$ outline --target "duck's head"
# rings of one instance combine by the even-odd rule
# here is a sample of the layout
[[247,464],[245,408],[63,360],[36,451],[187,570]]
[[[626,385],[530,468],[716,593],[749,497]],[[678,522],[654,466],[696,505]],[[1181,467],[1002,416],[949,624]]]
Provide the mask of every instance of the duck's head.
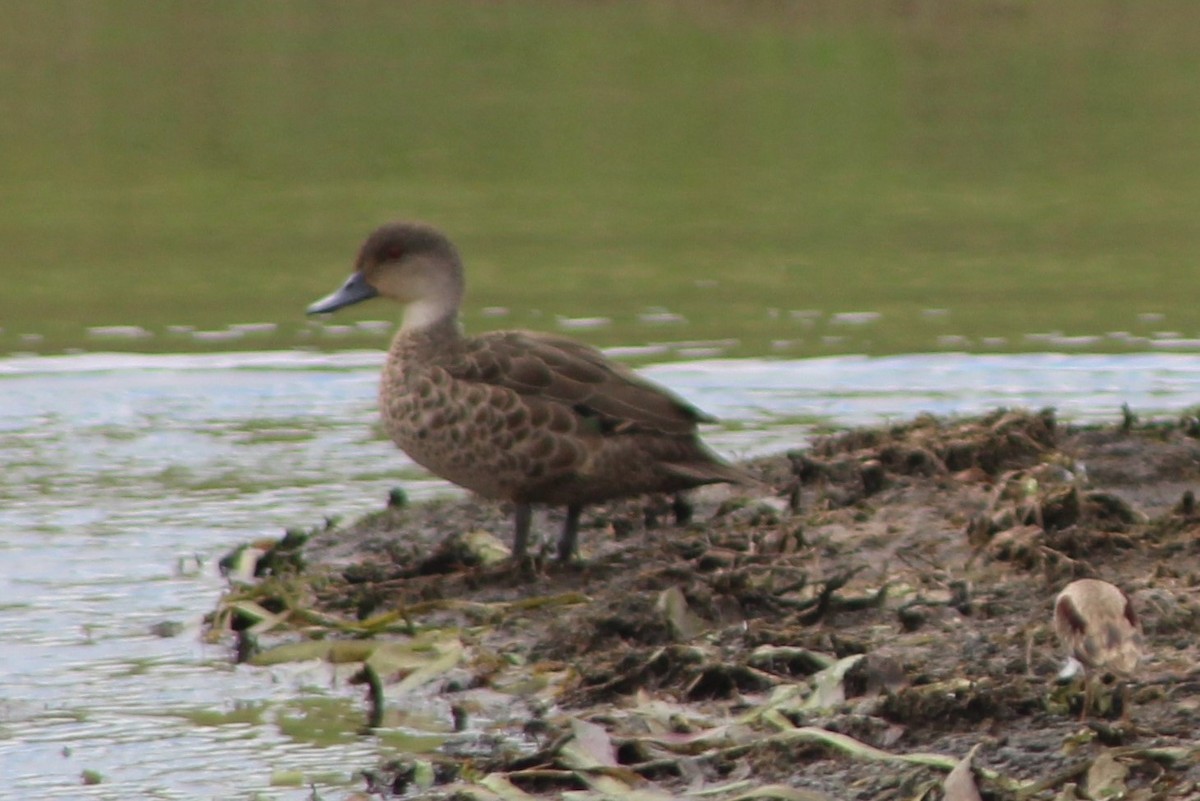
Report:
[[421,328],[455,316],[462,299],[464,283],[462,265],[456,250],[445,236],[432,227],[419,223],[401,222],[382,226],[371,233],[361,247],[355,265],[355,271],[339,289],[309,306],[307,314],[328,313],[379,296],[389,298],[405,306],[403,327],[408,329]]
[[1088,667],[1102,667],[1126,674],[1132,673],[1141,655],[1142,643],[1141,625],[1130,598],[1123,590],[1105,581],[1094,579],[1081,579],[1068,584],[1056,598],[1053,621],[1057,634],[1072,656]]

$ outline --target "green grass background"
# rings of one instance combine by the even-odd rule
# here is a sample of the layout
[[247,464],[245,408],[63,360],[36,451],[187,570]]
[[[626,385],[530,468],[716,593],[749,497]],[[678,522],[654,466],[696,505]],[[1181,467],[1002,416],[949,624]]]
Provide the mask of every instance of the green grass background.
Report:
[[[379,336],[306,337],[303,307],[342,281],[362,236],[383,220],[417,216],[447,229],[469,261],[468,327],[554,327],[554,315],[611,317],[613,325],[577,334],[601,346],[669,339],[736,338],[735,353],[905,352],[955,346],[1030,349],[1025,333],[1200,332],[1193,287],[1200,240],[1200,5],[1193,2],[1004,1],[638,2],[394,2],[390,0],[226,2],[54,0],[6,4],[0,57],[0,351],[214,347],[165,332],[169,324],[215,329],[242,322],[278,322],[276,334],[238,340],[233,347],[378,345]],[[142,325],[155,336],[128,342],[88,337],[91,325]],[[687,318],[686,326],[650,326],[637,317],[647,307],[664,307]],[[879,321],[864,327],[834,326],[829,315],[846,311],[878,311]],[[346,312],[345,319],[390,318],[394,312],[378,303]],[[789,312],[799,309],[821,313],[807,326]],[[482,315],[490,305],[511,310],[504,320]]]

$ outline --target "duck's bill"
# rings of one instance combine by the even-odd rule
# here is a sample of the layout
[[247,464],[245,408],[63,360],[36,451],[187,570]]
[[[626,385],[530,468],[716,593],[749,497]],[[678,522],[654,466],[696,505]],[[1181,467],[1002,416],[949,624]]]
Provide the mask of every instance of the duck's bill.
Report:
[[312,304],[307,308],[306,313],[310,315],[328,313],[376,297],[378,292],[364,280],[361,274],[356,272],[336,291]]

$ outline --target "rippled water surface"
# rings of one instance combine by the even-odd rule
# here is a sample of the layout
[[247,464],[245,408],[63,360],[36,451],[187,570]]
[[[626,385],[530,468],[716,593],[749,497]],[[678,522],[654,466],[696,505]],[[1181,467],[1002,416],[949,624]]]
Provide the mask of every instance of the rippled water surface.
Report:
[[[282,352],[172,356],[112,354],[0,359],[0,660],[0,798],[308,798],[310,781],[337,798],[336,786],[353,786],[352,770],[370,765],[389,748],[368,737],[321,745],[294,731],[287,721],[313,714],[312,701],[326,698],[334,714],[360,715],[358,697],[322,667],[296,666],[271,670],[231,666],[226,646],[202,644],[201,620],[223,589],[214,561],[239,542],[332,515],[352,516],[378,507],[390,488],[400,483],[417,499],[455,490],[422,474],[374,430],[374,397],[380,353],[307,354]],[[846,357],[797,361],[732,360],[683,362],[646,368],[644,372],[727,422],[705,433],[717,450],[733,458],[794,447],[814,430],[904,419],[921,411],[950,414],[979,412],[998,405],[1057,408],[1062,418],[1077,421],[1113,420],[1124,402],[1143,415],[1174,415],[1200,400],[1200,357],[1182,354],[981,356],[940,354],[876,358]],[[184,625],[175,636],[155,636],[151,628],[170,620]],[[83,771],[98,771],[103,783],[83,787]]]

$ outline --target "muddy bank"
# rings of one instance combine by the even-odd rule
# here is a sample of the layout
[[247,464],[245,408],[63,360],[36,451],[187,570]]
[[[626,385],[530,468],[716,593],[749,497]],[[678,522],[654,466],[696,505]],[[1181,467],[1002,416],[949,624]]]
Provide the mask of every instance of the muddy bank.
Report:
[[[1191,493],[1200,485],[1200,427],[1193,418],[1143,425],[1130,415],[1108,428],[1072,428],[1056,423],[1052,413],[998,412],[975,420],[924,419],[819,439],[809,448],[748,464],[763,486],[746,494],[715,487],[695,494],[691,521],[679,524],[664,499],[625,501],[585,512],[579,563],[564,566],[547,559],[530,575],[503,561],[512,526],[507,508],[472,501],[406,506],[401,500],[359,521],[325,526],[257,559],[259,578],[237,584],[214,615],[214,631],[273,632],[268,644],[243,635],[242,655],[263,662],[312,656],[367,665],[355,676],[375,703],[370,737],[413,725],[413,709],[436,722],[436,745],[386,765],[364,765],[364,793],[478,798],[556,797],[633,797],[886,799],[983,798],[1185,798],[1200,794],[1200,704],[1196,638],[1200,625],[1200,516]],[[1063,658],[1050,625],[1053,596],[1067,581],[1099,576],[1126,589],[1142,616],[1150,652],[1133,684],[1128,715],[1110,686],[1081,722],[1081,688],[1054,680]],[[562,519],[552,511],[534,522],[549,542]],[[972,773],[962,766],[942,791],[952,767],[975,747]],[[283,636],[294,642],[283,650],[254,652]]]

